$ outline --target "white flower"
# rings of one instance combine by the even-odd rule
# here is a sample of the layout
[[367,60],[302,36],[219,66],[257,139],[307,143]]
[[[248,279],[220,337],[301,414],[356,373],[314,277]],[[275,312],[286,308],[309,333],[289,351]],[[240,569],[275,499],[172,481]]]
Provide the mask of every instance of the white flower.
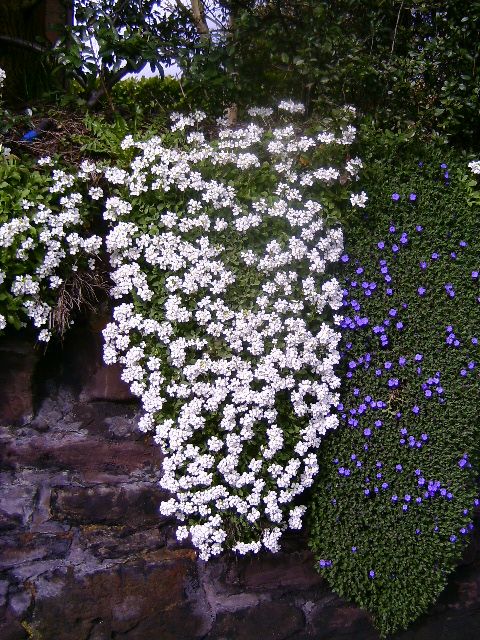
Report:
[[304,105],[300,103],[296,103],[291,100],[282,100],[278,105],[278,109],[286,111],[293,114],[298,113],[304,113],[305,109]]
[[480,174],[480,161],[473,161],[469,162],[468,166],[472,172],[472,173],[476,174]]
[[260,117],[265,118],[271,116],[273,113],[273,109],[265,107],[252,107],[247,110],[248,115],[252,117]]
[[351,194],[350,199],[351,205],[354,207],[365,208],[368,198],[367,194],[363,191],[361,193],[357,194]]

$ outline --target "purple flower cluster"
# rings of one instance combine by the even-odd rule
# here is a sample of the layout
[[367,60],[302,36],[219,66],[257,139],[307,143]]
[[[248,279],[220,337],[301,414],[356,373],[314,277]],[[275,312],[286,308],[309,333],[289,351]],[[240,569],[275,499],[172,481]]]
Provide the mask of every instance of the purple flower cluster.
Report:
[[460,342],[454,332],[452,325],[447,325],[446,330],[447,336],[445,341],[447,345],[453,346],[457,348],[460,347]]
[[424,394],[425,398],[429,399],[434,398],[436,394],[440,403],[443,403],[442,395],[444,394],[444,390],[440,383],[440,379],[441,375],[438,370],[435,375],[436,376],[429,377],[426,382],[422,383],[421,387]]
[[447,283],[444,287],[447,294],[450,298],[454,298],[455,296],[455,292],[451,283]]

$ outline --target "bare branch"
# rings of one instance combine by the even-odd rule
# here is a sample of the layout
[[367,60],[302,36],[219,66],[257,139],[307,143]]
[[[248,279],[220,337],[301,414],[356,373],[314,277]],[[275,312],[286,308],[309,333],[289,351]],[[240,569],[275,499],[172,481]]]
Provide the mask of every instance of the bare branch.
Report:
[[26,40],[16,37],[4,35],[0,35],[0,42],[21,48],[37,52],[44,53],[50,50],[49,48],[37,43]]
[[403,9],[404,1],[402,0],[401,4],[400,5],[397,17],[392,44],[390,55],[391,56],[392,56],[394,51],[396,40],[397,33],[402,9]]
[[202,0],[191,0],[191,12],[193,19],[195,25],[200,35],[210,36],[210,30],[206,21],[205,15],[205,11]]

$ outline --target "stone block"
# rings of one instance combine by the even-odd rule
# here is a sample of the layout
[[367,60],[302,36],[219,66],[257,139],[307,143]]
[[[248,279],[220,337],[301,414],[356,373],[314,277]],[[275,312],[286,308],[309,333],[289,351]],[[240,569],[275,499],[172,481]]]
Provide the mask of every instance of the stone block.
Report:
[[100,485],[91,487],[60,487],[53,489],[51,500],[51,513],[55,519],[73,524],[94,524],[113,525],[130,524],[136,528],[160,523],[161,517],[158,510],[163,494],[160,489],[154,486],[137,485],[115,486],[104,486]]
[[201,613],[196,601],[197,592],[193,587],[196,577],[195,554],[189,550],[170,551],[164,550],[137,561],[130,562],[77,579],[72,570],[66,578],[62,591],[58,596],[44,599],[37,597],[31,625],[39,637],[60,640],[86,640],[93,637],[100,639],[149,640],[193,640],[204,637],[211,625],[207,612]]
[[35,349],[32,341],[8,337],[0,338],[0,424],[11,425],[25,424],[32,419],[34,408],[33,385],[33,375],[39,355],[39,351]]
[[285,640],[304,630],[305,622],[303,614],[298,608],[287,602],[263,602],[255,607],[231,613],[227,613],[217,616],[217,620],[206,640],[252,640],[256,638],[263,640]]

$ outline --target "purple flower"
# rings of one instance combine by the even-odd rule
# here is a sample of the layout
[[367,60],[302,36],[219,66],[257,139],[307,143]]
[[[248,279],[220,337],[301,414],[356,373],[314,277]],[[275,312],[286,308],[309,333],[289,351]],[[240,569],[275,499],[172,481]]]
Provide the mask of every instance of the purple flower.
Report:
[[371,434],[371,429],[367,427],[367,428],[364,429],[363,434],[367,437],[369,437]]
[[420,264],[420,268],[424,270],[425,269],[427,268],[427,262],[423,261],[421,261]]
[[374,570],[370,570],[369,573],[369,577],[372,579],[376,578],[375,577],[375,572]]
[[422,361],[423,357],[423,355],[417,353],[414,358],[415,361],[418,362]]
[[351,548],[351,552],[354,553],[356,553],[357,549],[357,547],[356,546],[352,546]]
[[448,167],[448,165],[444,163],[442,163],[441,165],[440,163],[440,168],[443,169],[447,169]]
[[418,232],[422,232],[423,231],[423,227],[421,225],[417,225],[416,227],[416,231]]
[[426,288],[422,286],[419,286],[417,290],[419,296],[423,296],[426,292]]
[[402,465],[401,464],[397,464],[395,467],[395,469],[397,472],[401,472],[403,469]]
[[406,358],[402,356],[400,356],[398,361],[400,366],[404,366],[406,363]]
[[416,415],[420,412],[420,408],[416,405],[412,408],[412,412]]
[[377,245],[378,249],[384,249],[385,245],[386,244],[382,241],[378,242]]
[[431,254],[431,258],[434,260],[437,260],[439,256],[439,254],[435,252]]
[[394,202],[396,202],[400,199],[400,195],[397,193],[393,193],[391,197]]
[[395,245],[392,245],[392,252],[397,253],[399,250],[399,246],[397,244],[393,244]]
[[478,279],[479,275],[479,272],[477,271],[472,271],[472,275],[471,273],[472,279]]
[[410,193],[409,196],[409,200],[413,202],[416,201],[417,197],[418,196],[414,193]]
[[396,229],[394,225],[391,225],[389,228],[389,232],[391,233],[395,233]]

